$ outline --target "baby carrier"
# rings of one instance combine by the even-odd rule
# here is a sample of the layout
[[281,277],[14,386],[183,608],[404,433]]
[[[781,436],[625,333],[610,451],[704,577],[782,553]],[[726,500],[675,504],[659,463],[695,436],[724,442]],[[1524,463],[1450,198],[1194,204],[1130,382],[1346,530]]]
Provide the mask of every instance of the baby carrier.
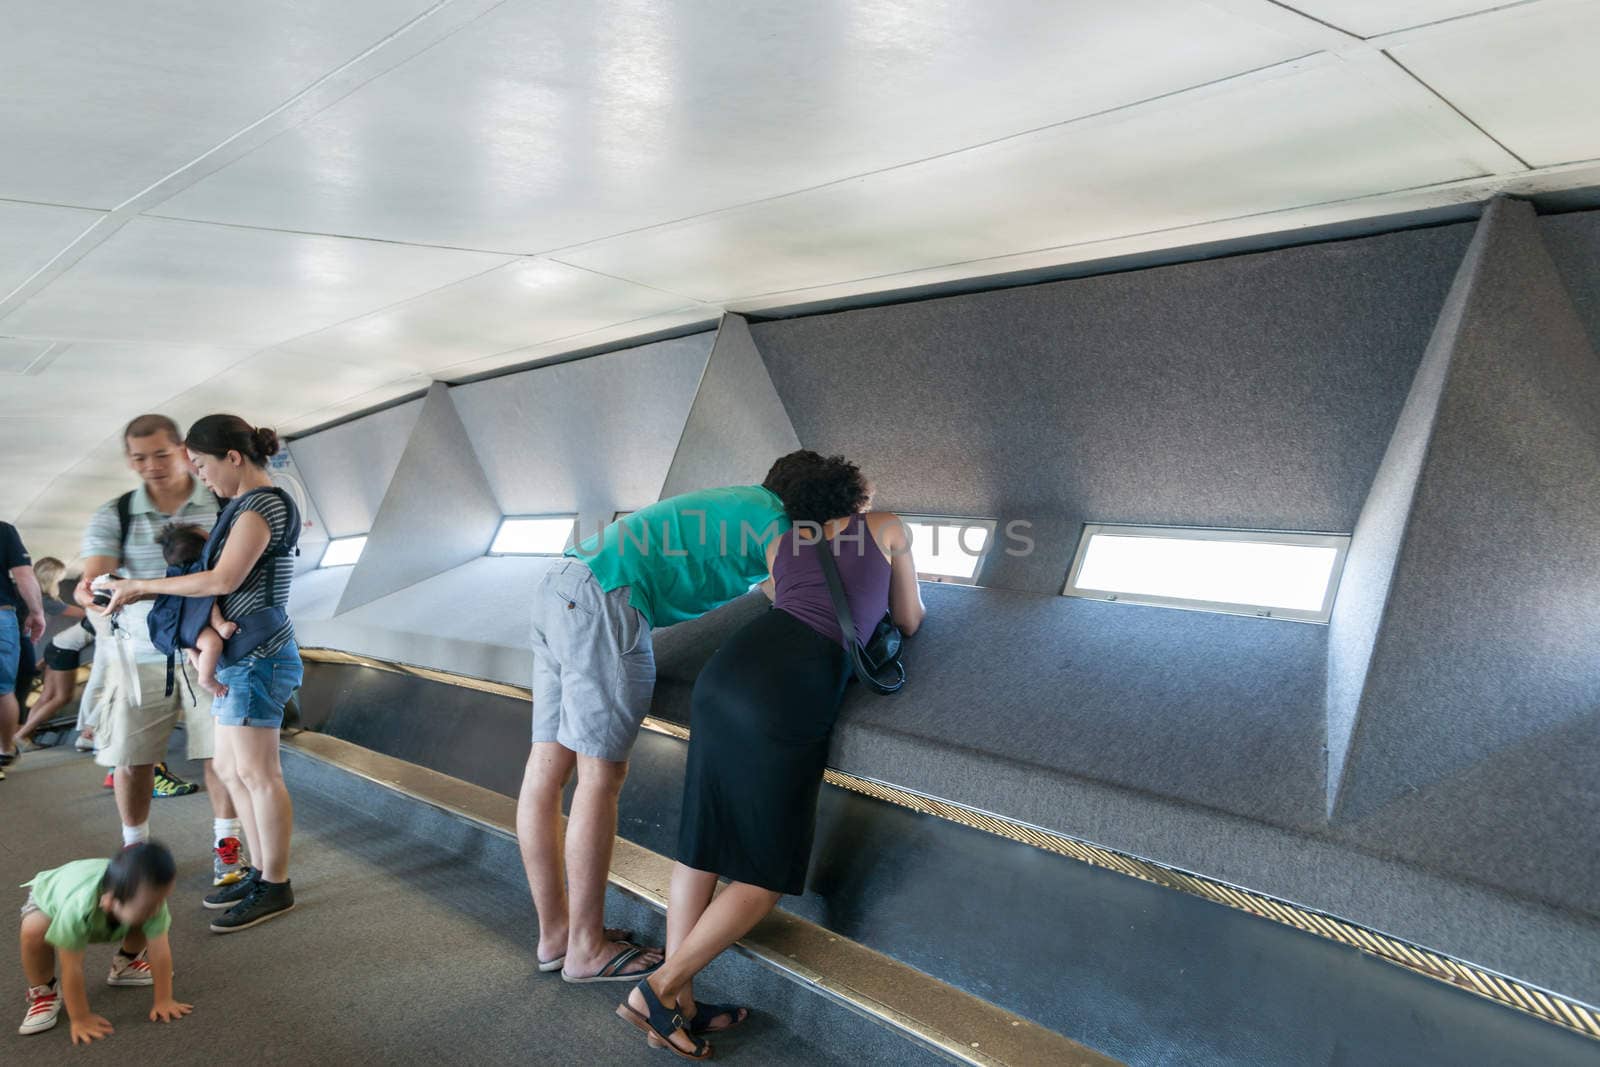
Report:
[[[155,647],[167,655],[167,695],[172,694],[175,678],[175,662],[181,648],[193,648],[201,631],[209,624],[210,608],[215,597],[184,597],[164,594],[156,597],[149,615],[150,638]],[[188,567],[168,567],[168,575],[203,572],[214,568],[242,503],[258,493],[275,493],[284,503],[288,513],[283,541],[263,551],[245,581],[279,558],[298,554],[301,516],[290,494],[275,486],[253,489],[230,501],[219,514],[200,560]],[[225,642],[218,668],[229,667],[250,654],[288,621],[285,607],[269,606],[232,620],[238,627],[236,634]]]
[[[165,695],[171,696],[175,683],[175,661],[181,650],[195,648],[200,634],[209,623],[211,606],[215,597],[187,597],[161,593],[156,597],[148,614],[148,625],[150,640],[157,650],[166,654],[167,669]],[[168,566],[166,573],[167,578],[206,570],[203,559],[187,566]]]

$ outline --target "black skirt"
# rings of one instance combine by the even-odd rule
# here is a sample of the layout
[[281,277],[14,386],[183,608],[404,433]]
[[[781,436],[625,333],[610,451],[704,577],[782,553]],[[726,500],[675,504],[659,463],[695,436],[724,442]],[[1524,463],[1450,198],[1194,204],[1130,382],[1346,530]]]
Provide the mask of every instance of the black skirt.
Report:
[[803,893],[815,827],[817,801],[832,731],[848,676],[843,648],[785,612],[774,608],[742,628],[720,647],[698,677],[692,696],[689,746],[677,856],[687,866],[786,894]]

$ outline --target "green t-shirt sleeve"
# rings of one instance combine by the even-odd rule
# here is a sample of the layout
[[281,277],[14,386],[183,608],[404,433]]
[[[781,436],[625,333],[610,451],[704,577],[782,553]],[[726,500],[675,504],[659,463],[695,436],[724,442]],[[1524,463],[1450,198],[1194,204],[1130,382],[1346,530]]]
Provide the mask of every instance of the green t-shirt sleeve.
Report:
[[90,930],[85,916],[72,914],[68,909],[61,909],[57,915],[53,916],[45,936],[46,942],[57,948],[80,953],[86,950],[90,942]]
[[171,924],[171,916],[167,905],[164,901],[157,913],[141,927],[142,933],[148,938],[154,938],[159,937],[167,933]]

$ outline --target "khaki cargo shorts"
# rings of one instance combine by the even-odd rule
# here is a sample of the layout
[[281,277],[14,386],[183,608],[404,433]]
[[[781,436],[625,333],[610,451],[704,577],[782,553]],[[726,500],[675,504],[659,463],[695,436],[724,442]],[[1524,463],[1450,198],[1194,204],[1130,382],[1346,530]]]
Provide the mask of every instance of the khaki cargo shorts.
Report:
[[181,722],[185,728],[187,757],[192,760],[210,759],[214,750],[214,730],[210,696],[195,684],[194,674],[181,656],[175,665],[174,690],[166,695],[166,661],[135,662],[126,638],[99,642],[95,657],[103,675],[95,719],[96,741],[95,763],[108,768],[151,765],[165,760],[172,732]]

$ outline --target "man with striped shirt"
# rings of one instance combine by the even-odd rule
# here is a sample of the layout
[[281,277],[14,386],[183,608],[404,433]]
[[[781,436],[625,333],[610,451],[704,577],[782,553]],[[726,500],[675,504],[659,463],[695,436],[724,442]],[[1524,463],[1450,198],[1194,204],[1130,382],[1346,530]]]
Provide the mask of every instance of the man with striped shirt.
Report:
[[[148,821],[158,764],[165,758],[171,732],[183,720],[188,758],[203,761],[208,794],[214,814],[213,857],[215,885],[236,882],[243,869],[239,824],[231,799],[212,769],[213,733],[210,698],[186,677],[178,676],[171,695],[166,693],[166,656],[150,643],[147,622],[149,602],[128,605],[116,618],[114,634],[97,649],[90,688],[97,692],[97,763],[114,769],[114,784],[125,844],[149,840]],[[164,415],[137,416],[124,430],[124,445],[129,465],[142,482],[129,499],[126,540],[117,499],[109,502],[92,515],[81,545],[85,569],[75,597],[85,608],[95,612],[91,583],[103,573],[135,578],[159,578],[166,574],[166,562],[156,537],[168,523],[192,524],[210,530],[220,509],[216,497],[191,474],[177,425]]]

